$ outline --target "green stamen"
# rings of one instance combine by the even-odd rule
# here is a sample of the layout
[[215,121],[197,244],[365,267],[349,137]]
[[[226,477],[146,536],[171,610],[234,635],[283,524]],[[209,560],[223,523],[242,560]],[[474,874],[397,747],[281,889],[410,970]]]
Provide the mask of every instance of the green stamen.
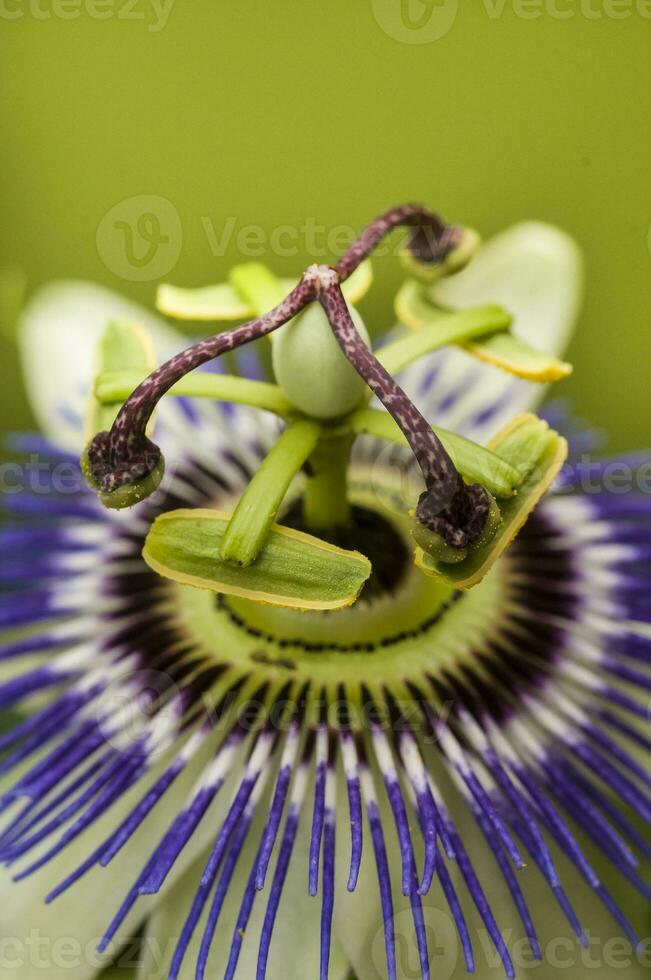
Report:
[[371,563],[361,553],[342,549],[291,528],[274,525],[268,529],[268,537],[257,561],[247,568],[219,559],[219,547],[227,528],[228,516],[211,508],[167,512],[158,517],[150,529],[143,551],[143,558],[157,573],[182,585],[290,608],[321,610],[342,609],[354,603],[371,572]]
[[301,420],[287,427],[260,466],[239,501],[224,536],[221,548],[221,555],[224,560],[243,566],[248,566],[256,560],[263,546],[291,482],[313,452],[317,444],[322,430],[318,423],[307,420]]
[[380,349],[377,354],[378,359],[390,373],[395,374],[422,357],[451,344],[460,343],[508,329],[512,322],[512,318],[505,310],[498,306],[484,306],[447,315],[444,314],[412,333],[408,334]]
[[[469,354],[506,372],[531,381],[540,383],[557,381],[571,374],[572,366],[552,355],[536,349],[509,330],[510,322],[506,326],[501,325],[493,331],[479,331],[470,335],[452,336],[444,342],[457,344]],[[435,336],[451,318],[460,315],[437,305],[423,285],[413,280],[406,280],[395,298],[395,310],[399,321],[419,334],[426,332]],[[427,341],[423,339],[423,352],[426,352]],[[410,338],[404,338],[408,351]],[[419,346],[414,342],[414,351],[420,350]]]
[[[186,376],[176,383],[166,394],[174,396],[208,398],[213,400],[243,404],[273,412],[283,418],[289,418],[295,410],[278,385],[251,380],[232,375],[217,375],[204,372],[197,372]],[[99,402],[107,404],[124,402],[143,379],[143,374],[133,371],[106,371],[97,376],[95,387],[95,395]]]

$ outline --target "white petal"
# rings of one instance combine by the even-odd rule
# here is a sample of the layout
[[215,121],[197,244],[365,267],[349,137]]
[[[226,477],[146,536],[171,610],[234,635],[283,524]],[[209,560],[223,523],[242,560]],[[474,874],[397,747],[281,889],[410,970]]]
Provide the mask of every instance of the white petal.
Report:
[[[562,355],[568,345],[580,308],[583,279],[583,260],[578,246],[566,233],[555,227],[537,222],[525,222],[506,230],[487,242],[463,271],[433,286],[434,297],[443,305],[458,309],[497,302],[514,316],[513,333],[545,352]],[[545,394],[545,387],[514,378],[495,367],[478,362],[466,353],[452,349],[426,359],[404,373],[404,386],[426,416],[441,425],[483,442],[515,414],[535,407]],[[430,386],[427,381],[434,365],[438,365],[435,381]],[[491,407],[495,410],[487,416],[485,411]]]
[[63,281],[50,284],[36,292],[24,309],[19,325],[19,341],[26,388],[34,413],[43,432],[63,447],[78,453],[84,446],[81,428],[87,394],[94,367],[95,350],[100,336],[109,319],[124,318],[140,323],[149,332],[159,358],[165,359],[188,344],[188,340],[169,327],[162,319],[119,295],[94,284],[80,281]]

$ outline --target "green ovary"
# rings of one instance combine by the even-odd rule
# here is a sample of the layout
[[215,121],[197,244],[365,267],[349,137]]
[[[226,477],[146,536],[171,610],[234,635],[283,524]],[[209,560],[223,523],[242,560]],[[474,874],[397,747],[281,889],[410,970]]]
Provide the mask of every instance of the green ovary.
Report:
[[[336,418],[349,412],[361,401],[366,385],[341,351],[322,309],[313,304],[272,335],[274,375],[291,402],[307,415],[322,419]],[[362,318],[353,306],[349,306],[350,313],[358,332],[369,348],[370,339]]]

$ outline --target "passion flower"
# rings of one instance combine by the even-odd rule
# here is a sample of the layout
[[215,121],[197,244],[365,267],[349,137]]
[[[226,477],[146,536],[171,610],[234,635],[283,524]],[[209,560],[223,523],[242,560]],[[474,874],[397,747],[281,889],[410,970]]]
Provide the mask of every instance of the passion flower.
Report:
[[[459,967],[487,977],[496,970],[486,938],[507,977],[515,976],[514,921],[536,959],[546,952],[537,932],[555,906],[583,945],[605,911],[632,945],[630,977],[637,976],[638,935],[599,869],[648,897],[639,862],[650,850],[639,823],[650,818],[649,778],[639,756],[648,747],[650,503],[641,478],[647,458],[629,459],[630,493],[608,493],[608,462],[565,461],[568,444],[584,449],[584,438],[562,415],[532,416],[532,383],[562,378],[570,367],[558,359],[576,312],[581,267],[567,237],[543,225],[520,226],[473,254],[476,235],[449,226],[420,206],[405,206],[378,218],[336,265],[310,267],[297,284],[279,282],[261,266],[238,267],[228,283],[198,291],[161,288],[158,307],[179,318],[252,320],[185,349],[167,326],[90,286],[49,287],[24,312],[21,335],[27,382],[47,436],[17,437],[13,446],[46,462],[47,482],[4,495],[9,518],[0,531],[3,555],[1,702],[14,722],[0,738],[3,822],[0,855],[17,881],[4,908],[6,935],[77,936],[84,945],[98,940],[100,957],[85,956],[72,975],[92,978],[138,929],[144,937],[139,977],[312,978],[442,976]],[[351,304],[370,283],[369,253],[386,233],[402,223],[411,227],[408,265],[423,281],[406,280],[396,303],[403,329],[374,351]],[[272,357],[278,385],[261,378],[249,343],[279,330]],[[83,480],[61,485],[62,466],[77,474],[85,418]],[[430,933],[433,913],[454,929],[444,940]],[[228,351],[241,372],[227,375],[217,356]],[[140,320],[155,340],[155,355],[133,320]],[[580,492],[589,464],[591,493]],[[47,976],[71,975],[52,963]],[[22,977],[43,974],[29,964]]]

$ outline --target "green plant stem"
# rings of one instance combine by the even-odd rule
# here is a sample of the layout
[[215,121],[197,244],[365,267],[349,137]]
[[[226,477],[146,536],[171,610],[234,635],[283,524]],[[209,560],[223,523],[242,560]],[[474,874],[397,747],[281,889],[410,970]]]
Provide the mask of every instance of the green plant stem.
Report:
[[[201,397],[244,404],[270,411],[284,418],[288,418],[295,412],[292,405],[278,386],[270,383],[251,380],[232,375],[218,375],[205,372],[195,372],[183,378],[172,387],[168,393],[174,396]],[[110,404],[125,401],[143,379],[142,371],[120,371],[118,372],[104,372],[97,377],[95,385],[95,396],[101,403]]]
[[221,557],[244,567],[254,562],[263,546],[283,500],[292,481],[316,447],[323,429],[319,423],[302,418],[285,429],[262,463],[242,495],[230,520],[222,542]]
[[306,489],[303,502],[303,516],[307,530],[318,534],[337,528],[347,527],[350,523],[351,513],[347,495],[347,475],[350,453],[354,440],[354,435],[348,430],[341,434],[324,436],[319,442],[308,463],[308,473]]

